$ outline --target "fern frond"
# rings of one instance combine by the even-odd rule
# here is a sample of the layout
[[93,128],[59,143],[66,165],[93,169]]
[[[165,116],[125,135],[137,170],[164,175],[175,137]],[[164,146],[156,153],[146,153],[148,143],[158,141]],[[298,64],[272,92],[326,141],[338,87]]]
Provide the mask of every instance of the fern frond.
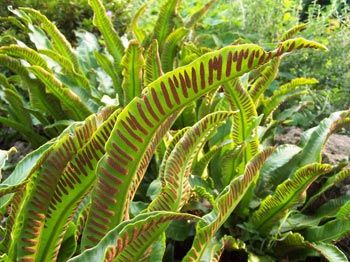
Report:
[[118,67],[120,63],[124,52],[124,47],[116,31],[113,27],[113,25],[109,17],[107,16],[105,8],[103,5],[101,0],[89,0],[88,3],[92,8],[94,12],[93,23],[99,30],[104,38],[107,49],[114,59],[114,64]]
[[142,53],[143,53],[143,49],[137,40],[131,40],[125,54],[122,59],[121,64],[123,68],[122,74],[124,76],[122,84],[124,100],[124,105],[127,105],[135,97],[140,97],[142,89],[142,75],[144,63],[144,59]]
[[173,68],[174,60],[176,56],[177,52],[176,53],[178,44],[182,41],[183,37],[184,38],[188,35],[189,31],[188,29],[184,27],[180,27],[168,35],[165,40],[164,43],[161,54],[161,58],[162,68],[165,73],[172,70]]

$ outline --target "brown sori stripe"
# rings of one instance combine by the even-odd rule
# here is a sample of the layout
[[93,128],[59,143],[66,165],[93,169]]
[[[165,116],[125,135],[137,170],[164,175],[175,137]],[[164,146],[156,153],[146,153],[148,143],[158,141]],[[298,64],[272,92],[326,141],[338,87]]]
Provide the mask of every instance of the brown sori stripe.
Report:
[[144,112],[142,108],[142,104],[141,103],[137,103],[137,108],[141,117],[144,121],[149,127],[153,128],[154,126],[147,117]]
[[196,71],[194,67],[192,67],[191,73],[192,83],[193,89],[196,94],[198,92],[197,79]]
[[95,208],[105,214],[105,215],[113,217],[115,213],[112,211],[108,209],[108,206],[101,202],[99,198],[95,198],[95,202],[93,203],[95,203],[94,208]]
[[107,224],[111,223],[110,222],[110,219],[107,218],[102,216],[97,212],[95,211],[97,210],[93,210],[91,211],[92,213],[92,217],[98,218],[99,220]]
[[125,142],[126,146],[127,145],[136,152],[140,151],[139,150],[139,148],[125,136],[124,135],[121,131],[117,130],[117,134],[118,134],[120,139]]
[[242,53],[245,51],[241,50],[239,53],[237,58],[236,69],[237,72],[241,71],[241,69],[243,57],[244,54]]
[[174,84],[176,87],[177,89],[179,86],[179,82],[176,75],[173,75],[173,78]]
[[121,122],[124,127],[131,136],[141,143],[143,142],[143,139],[141,137],[134,133],[134,132],[122,119]]
[[249,49],[246,49],[244,52],[244,58],[246,59],[247,58],[249,53]]
[[255,50],[253,50],[250,54],[248,61],[248,68],[251,68],[253,65],[255,53]]
[[153,100],[156,105],[159,112],[163,115],[165,115],[165,113],[161,103],[160,102],[157,94],[155,90],[153,89],[155,88],[151,88],[151,92]]
[[210,59],[208,63],[208,67],[209,71],[208,80],[209,85],[211,85],[213,82],[213,73],[215,65],[214,64],[213,59]]
[[168,80],[170,88],[171,91],[175,101],[178,105],[180,104],[180,100],[176,89],[172,79],[169,76]]
[[238,53],[238,51],[235,51],[232,58],[232,61],[235,62],[237,61]]
[[115,158],[115,160],[119,162],[123,165],[125,166],[129,163],[124,159],[122,158],[112,150],[110,153],[113,158]]
[[105,169],[106,168],[101,167],[101,172],[103,175],[105,177],[109,179],[115,183],[119,185],[123,183],[123,181],[118,178],[117,177],[113,175]]
[[[94,234],[95,234],[102,237],[104,236],[104,233],[102,233],[96,230],[95,227],[89,226],[87,229]],[[93,220],[94,219],[91,219],[91,224]]]
[[112,146],[116,151],[119,154],[127,160],[129,161],[133,161],[134,159],[121,148],[115,143],[113,141]]
[[107,164],[111,167],[116,171],[123,175],[127,175],[128,172],[129,171],[117,163],[110,157],[108,157],[107,160]]
[[129,118],[127,118],[128,121],[130,117],[130,123],[133,123],[136,127],[138,129],[145,135],[148,135],[148,131],[140,125],[137,119],[130,113],[129,114]]
[[200,72],[201,84],[201,88],[204,89],[205,89],[206,85],[205,80],[205,70],[203,62],[201,62],[200,65]]
[[165,99],[165,101],[168,107],[171,109],[173,106],[170,100],[169,94],[165,85],[162,81],[160,84],[160,85],[163,95]]
[[110,195],[114,196],[118,191],[118,190],[111,186],[106,183],[105,182],[104,180],[100,179],[99,182],[99,184],[101,188],[104,192],[106,192]]
[[179,75],[181,86],[182,92],[185,98],[188,98],[188,94],[186,85],[185,80],[181,73],[179,73]]
[[289,53],[292,49],[293,51],[293,49],[295,46],[295,42],[292,42],[289,47],[288,50]]
[[191,88],[191,80],[186,70],[184,72],[185,80],[187,87],[187,88]]
[[154,111],[148,99],[148,96],[146,95],[142,97],[144,98],[143,99],[145,103],[146,107],[148,111],[155,121],[159,122],[159,118]]
[[115,205],[117,202],[117,200],[110,195],[107,195],[109,194],[105,192],[99,187],[98,186],[95,190],[95,194],[101,199],[103,199],[104,203],[106,203],[110,205]]
[[226,71],[226,76],[229,77],[231,73],[232,59],[233,55],[232,57],[232,52],[230,51],[227,58]]
[[259,60],[258,64],[259,62],[259,65],[263,63],[265,59],[265,53],[264,53],[260,56]]

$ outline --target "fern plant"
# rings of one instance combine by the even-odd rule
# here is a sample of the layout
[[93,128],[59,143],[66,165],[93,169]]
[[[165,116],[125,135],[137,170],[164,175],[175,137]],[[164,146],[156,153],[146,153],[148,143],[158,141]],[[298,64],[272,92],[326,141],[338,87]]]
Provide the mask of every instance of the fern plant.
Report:
[[[299,31],[300,25],[288,32],[274,50],[266,51],[260,46],[252,44],[234,44],[218,50],[199,48],[190,43],[182,45],[181,55],[174,51],[193,25],[215,1],[210,1],[187,22],[179,25],[176,9],[180,1],[168,0],[161,10],[153,35],[146,36],[136,22],[146,7],[139,9],[131,28],[135,37],[125,49],[106,15],[101,0],[89,0],[94,12],[94,24],[99,28],[109,55],[97,51],[89,53],[111,79],[114,88],[111,106],[104,106],[100,101],[102,94],[108,96],[92,85],[94,76],[89,74],[89,64],[82,62],[73,49],[52,23],[34,9],[20,9],[14,12],[32,30],[43,35],[49,48],[35,50],[20,46],[0,47],[4,61],[9,61],[8,65],[18,65],[17,73],[34,85],[32,98],[42,98],[47,92],[59,106],[50,109],[74,121],[56,137],[45,143],[22,160],[10,176],[0,184],[0,213],[6,215],[0,247],[2,261],[160,261],[171,256],[167,250],[173,248],[171,229],[179,225],[196,228],[193,241],[183,261],[217,261],[224,250],[242,249],[252,256],[266,256],[277,259],[290,257],[290,253],[278,254],[273,251],[282,244],[291,250],[302,249],[305,255],[322,255],[330,259],[344,259],[344,254],[332,244],[332,239],[339,240],[349,231],[346,218],[349,203],[342,203],[336,215],[329,215],[327,223],[322,216],[318,221],[304,217],[306,222],[317,221],[304,227],[290,226],[294,220],[306,215],[295,208],[304,203],[306,191],[318,177],[329,175],[329,180],[319,194],[348,173],[347,169],[333,179],[330,174],[340,168],[321,163],[321,150],[329,135],[349,122],[349,111],[335,113],[315,128],[306,133],[301,147],[283,148],[264,147],[258,135],[258,126],[269,121],[258,115],[259,105],[270,115],[287,93],[296,91],[294,83],[285,86],[270,98],[264,96],[268,84],[276,76],[279,62],[284,55],[302,48],[325,49],[322,44],[301,38],[291,38]],[[60,65],[62,71],[57,72],[43,55]],[[305,213],[316,197],[306,196]],[[339,223],[344,226],[340,233],[335,227]],[[28,64],[23,65],[15,59],[26,60]],[[39,99],[38,103],[43,106],[48,103]],[[265,248],[263,252],[258,250],[259,245]],[[268,98],[275,102],[266,103]]]

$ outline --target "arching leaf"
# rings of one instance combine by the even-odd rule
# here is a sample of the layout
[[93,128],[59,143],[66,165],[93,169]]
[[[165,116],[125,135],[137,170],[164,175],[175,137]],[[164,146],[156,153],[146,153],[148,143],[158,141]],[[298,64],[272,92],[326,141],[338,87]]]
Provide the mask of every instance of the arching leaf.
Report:
[[161,234],[170,221],[182,219],[183,220],[196,219],[196,217],[191,215],[160,211],[137,215],[139,216],[120,224],[109,232],[101,241],[99,244],[92,248],[85,251],[80,255],[69,260],[69,262],[90,261],[138,261],[147,249]]
[[130,24],[130,28],[137,40],[141,43],[142,43],[145,37],[145,34],[141,28],[139,28],[138,23],[139,18],[144,14],[148,6],[148,3],[145,3],[139,8],[132,19]]
[[304,210],[309,206],[324,193],[330,188],[339,184],[343,181],[350,176],[350,169],[344,169],[338,173],[329,177],[326,181],[318,191],[317,193],[308,199],[307,203],[304,205],[303,210]]
[[328,222],[320,226],[309,228],[303,231],[303,235],[305,239],[311,242],[336,242],[340,240],[349,234],[350,228],[350,221],[345,219],[346,220],[337,219]]
[[113,25],[109,17],[107,16],[105,8],[103,5],[101,0],[89,0],[88,3],[92,8],[94,12],[93,23],[98,28],[101,33],[103,37],[108,51],[112,56],[114,58],[114,62],[115,66],[119,67],[124,51],[124,47],[117,33],[113,27]]
[[185,25],[187,28],[191,28],[191,27],[195,26],[195,25],[208,11],[217,1],[218,0],[209,0],[204,6],[192,15],[191,16],[188,21],[187,21]]
[[165,73],[172,70],[174,65],[174,61],[175,57],[176,57],[178,44],[188,35],[189,31],[188,29],[184,27],[180,27],[169,34],[165,40],[164,45],[162,49],[161,56],[161,60],[162,68]]
[[6,54],[10,56],[22,59],[26,61],[31,65],[36,65],[41,67],[48,71],[50,71],[46,62],[44,58],[43,58],[34,50],[27,47],[24,47],[16,45],[11,45],[7,46],[4,46],[0,48],[0,54]]
[[298,78],[294,79],[288,83],[283,85],[278,89],[274,92],[272,96],[265,100],[263,100],[263,110],[264,118],[266,119],[277,109],[280,104],[284,102],[288,99],[291,99],[301,95],[305,94],[305,90],[301,89],[301,86],[306,85],[310,85],[319,83],[316,79],[312,78]]
[[331,170],[331,166],[324,164],[310,164],[300,169],[294,174],[292,179],[288,179],[277,187],[273,195],[267,196],[262,202],[258,210],[253,213],[250,220],[251,225],[257,230],[264,234],[266,234],[276,223],[280,218],[284,216],[289,209],[304,201],[305,196],[305,192],[312,182],[318,177],[330,171]]
[[222,112],[218,111],[205,117],[188,130],[175,146],[173,150],[167,159],[164,174],[165,185],[162,189],[161,193],[152,201],[147,210],[154,211],[159,210],[172,211],[176,212],[181,208],[188,199],[190,191],[189,177],[193,160],[203,146],[209,136],[215,131],[217,127],[230,117],[233,116],[233,112]]
[[161,50],[162,50],[166,37],[172,32],[175,26],[174,19],[176,15],[177,9],[178,6],[181,0],[168,0],[161,6],[160,11],[154,29],[154,34],[153,39],[157,39],[160,49]]
[[30,16],[31,19],[40,23],[41,27],[48,35],[51,39],[52,45],[57,52],[65,57],[71,61],[75,68],[78,73],[80,71],[78,61],[76,56],[71,45],[64,36],[52,22],[45,16],[38,11],[30,8],[20,8],[19,10]]
[[302,150],[300,147],[293,145],[282,145],[278,146],[276,150],[271,156],[264,164],[260,172],[259,179],[255,188],[255,194],[260,197],[265,197],[269,194],[272,194],[273,190],[278,185],[283,182],[277,175],[279,173],[275,172],[275,171],[282,167],[292,159],[296,154]]
[[[321,47],[319,44],[298,38],[281,44],[277,50],[270,52],[266,52],[261,48],[255,45],[230,46],[204,55],[187,66],[178,68],[162,76],[145,88],[141,98],[135,97],[123,110],[119,116],[110,138],[106,144],[106,153],[100,162],[99,183],[111,185],[108,197],[94,194],[92,200],[92,210],[96,210],[96,214],[89,217],[85,240],[87,241],[85,246],[92,246],[98,243],[102,236],[121,222],[129,210],[130,197],[129,192],[135,192],[135,181],[141,181],[148,163],[153,151],[149,149],[151,145],[155,149],[154,137],[159,130],[159,126],[167,121],[185,107],[201,96],[213,90],[223,83],[233,79],[267,62],[274,57],[293,50],[294,46],[299,47],[306,44],[315,48]],[[92,223],[103,223],[103,227],[96,227]],[[165,133],[169,126],[161,130]],[[96,192],[99,190],[97,183]]]
[[146,52],[145,70],[144,71],[144,86],[148,85],[154,81],[162,75],[163,75],[160,59],[157,40],[153,40]]
[[142,75],[144,63],[144,59],[142,53],[143,53],[143,49],[140,45],[136,40],[129,41],[129,45],[122,59],[121,64],[123,68],[122,75],[123,73],[123,82],[122,84],[124,100],[124,105],[127,105],[134,97],[138,97],[141,95],[142,87]]
[[91,112],[78,96],[56,78],[49,72],[42,68],[37,66],[33,66],[29,68],[30,72],[34,73],[46,86],[46,88],[56,96],[60,101],[64,107],[72,113],[72,117],[76,120],[80,120],[84,119],[91,114]]
[[216,233],[220,227],[230,215],[244,195],[253,181],[256,180],[259,170],[264,162],[274,151],[272,148],[268,148],[257,155],[250,161],[245,170],[244,174],[232,180],[230,184],[220,193],[216,200],[217,205],[211,212],[203,217],[203,221],[199,222],[196,227],[196,234],[191,248],[183,260],[184,262],[191,261],[201,261],[203,253],[210,240]]
[[[31,177],[26,187],[26,197],[20,207],[19,213],[17,216],[12,235],[11,243],[9,251],[9,256],[14,260],[40,258],[43,253],[38,251],[42,246],[40,241],[44,227],[46,219],[50,217],[49,207],[51,201],[60,201],[55,194],[55,189],[60,190],[61,196],[64,191],[61,186],[57,186],[68,162],[71,161],[74,155],[91,137],[97,127],[95,116],[93,114],[82,126],[78,125],[71,136],[69,133],[64,133],[52,147],[52,149],[36,171]],[[68,180],[64,181],[70,185]],[[55,227],[49,228],[55,230]]]
[[91,126],[96,125],[95,130],[90,139],[78,150],[74,156],[66,165],[60,177],[52,199],[48,208],[45,224],[45,228],[42,230],[40,242],[42,243],[37,250],[39,261],[44,261],[56,259],[67,226],[72,217],[74,211],[87,193],[89,193],[96,179],[96,167],[98,162],[105,152],[103,147],[106,142],[120,112],[120,110],[116,110],[110,117],[107,111],[95,116],[94,121]]
[[163,187],[165,184],[165,180],[164,176],[166,165],[166,164],[171,153],[176,145],[188,130],[191,127],[185,127],[177,132],[173,137],[167,146],[166,150],[164,154],[163,159],[160,166],[159,171],[159,177]]

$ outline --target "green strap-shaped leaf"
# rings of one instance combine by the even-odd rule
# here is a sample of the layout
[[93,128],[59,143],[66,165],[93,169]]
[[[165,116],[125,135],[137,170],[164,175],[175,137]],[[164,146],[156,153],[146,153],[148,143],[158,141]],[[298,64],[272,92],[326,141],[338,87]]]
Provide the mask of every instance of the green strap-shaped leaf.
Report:
[[146,52],[145,70],[144,71],[144,86],[147,86],[154,81],[160,77],[163,73],[161,65],[158,47],[158,43],[157,40],[153,40]]
[[55,95],[60,101],[64,107],[72,113],[72,117],[76,120],[80,120],[84,119],[92,113],[90,111],[77,95],[57,79],[54,75],[42,68],[38,66],[33,66],[28,69],[34,74],[45,84],[47,89]]
[[239,174],[242,173],[246,164],[257,152],[259,144],[257,134],[253,135],[253,139],[251,141],[247,141],[248,137],[252,135],[248,133],[248,126],[253,120],[257,115],[256,108],[253,101],[247,91],[243,87],[239,79],[235,79],[230,85],[226,84],[224,86],[225,97],[229,102],[230,106],[232,110],[239,110],[238,114],[234,115],[233,130],[232,135],[233,141],[237,146],[243,143],[247,143],[243,153],[243,161],[237,169]]
[[93,23],[98,28],[101,33],[103,37],[108,51],[114,59],[114,63],[116,67],[119,67],[124,51],[124,47],[116,31],[113,27],[113,25],[109,17],[107,16],[105,8],[103,5],[101,0],[89,0],[88,3],[92,8],[94,12]]
[[63,119],[65,114],[60,107],[58,99],[50,94],[45,93],[45,88],[41,84],[40,80],[35,80],[30,78],[28,71],[20,62],[19,60],[9,57],[6,55],[0,55],[0,64],[7,67],[13,72],[20,76],[22,80],[24,86],[28,89],[30,100],[31,105],[35,108],[40,110],[46,112],[52,116],[57,120]]
[[168,159],[171,153],[176,145],[188,130],[191,127],[185,127],[177,132],[173,137],[167,146],[167,147],[164,153],[163,159],[160,166],[159,171],[159,177],[163,187],[165,184],[165,179],[164,177],[166,165]]
[[329,199],[323,204],[314,211],[314,216],[318,218],[326,220],[327,219],[336,217],[337,214],[342,207],[343,206],[350,200],[350,195],[341,195],[340,197]]
[[338,173],[328,178],[326,181],[318,191],[317,193],[308,199],[307,203],[304,205],[303,210],[304,210],[312,204],[317,199],[330,188],[339,184],[343,181],[350,176],[350,169],[344,169]]
[[295,174],[296,170],[308,164],[317,162],[321,162],[321,156],[322,150],[329,136],[336,130],[339,123],[343,120],[349,115],[350,111],[342,111],[333,113],[327,118],[321,121],[319,125],[315,127],[308,133],[307,138],[301,140],[307,140],[303,144],[303,149],[291,159],[283,165],[273,171],[270,175],[274,177],[275,186],[281,183],[293,174]]
[[236,178],[220,193],[216,200],[217,205],[211,212],[203,217],[203,221],[199,222],[196,227],[196,234],[191,248],[183,260],[184,262],[191,261],[201,261],[204,251],[209,242],[233,211],[247,191],[252,182],[255,180],[262,165],[269,156],[273,153],[274,149],[272,148],[268,148],[257,155],[249,162],[243,175]]
[[181,0],[168,0],[161,6],[160,11],[154,29],[154,34],[153,38],[157,40],[161,51],[162,49],[166,39],[168,36],[173,30],[175,26],[175,22],[174,19],[176,15],[177,9],[178,6]]
[[[36,252],[38,253],[37,258],[38,261],[49,261],[53,260],[57,257],[61,242],[67,226],[68,222],[72,219],[72,215],[77,206],[83,198],[90,190],[96,179],[96,167],[98,162],[105,152],[104,145],[108,139],[115,122],[121,110],[116,110],[113,114],[106,119],[109,113],[102,113],[96,116],[96,124],[98,128],[87,142],[78,150],[73,158],[68,162],[61,175],[49,206],[45,223],[45,227],[42,231],[40,241],[41,243]],[[103,193],[109,191],[107,187]]]
[[297,78],[295,79],[294,79],[288,83],[283,85],[278,89],[274,91],[272,96],[267,99],[263,101],[264,109],[263,107],[264,118],[266,119],[277,109],[279,105],[288,99],[294,98],[303,94],[305,94],[305,90],[301,90],[301,86],[304,85],[311,85],[319,83],[316,79],[312,78]]
[[349,200],[343,205],[342,205],[338,212],[336,214],[336,218],[342,220],[350,220],[350,200]]
[[90,90],[90,85],[89,81],[83,74],[79,73],[76,72],[74,66],[71,61],[58,53],[52,50],[48,49],[42,49],[37,51],[40,53],[50,58],[60,65],[62,68],[64,73],[72,78],[79,86],[84,88],[88,90]]
[[200,9],[192,15],[186,23],[185,25],[187,28],[191,28],[191,27],[195,26],[195,25],[207,12],[217,1],[218,0],[210,0]]
[[151,203],[148,208],[148,210],[153,211],[159,210],[172,211],[176,212],[183,206],[188,199],[190,191],[189,176],[191,171],[192,163],[199,151],[203,146],[210,135],[215,132],[217,127],[229,118],[233,116],[232,112],[217,111],[205,117],[188,130],[175,146],[167,160],[164,174],[165,184],[161,192]]
[[334,245],[329,243],[324,243],[320,242],[314,243],[306,241],[301,234],[289,232],[281,236],[281,240],[277,241],[276,250],[279,254],[280,253],[284,258],[286,255],[292,259],[294,258],[299,260],[305,258],[305,254],[307,256],[311,248],[331,262],[347,262],[348,260],[343,252]]
[[308,24],[302,23],[300,24],[299,24],[293,27],[283,34],[279,40],[282,41],[284,41],[290,39],[296,35],[296,34],[305,29],[306,29],[307,25]]
[[138,97],[141,95],[142,87],[142,76],[144,63],[144,59],[142,53],[143,53],[143,49],[139,43],[135,40],[129,41],[129,45],[122,59],[121,64],[123,68],[122,75],[123,73],[123,82],[122,84],[124,100],[124,105],[127,105],[134,97]]
[[4,74],[0,73],[0,88],[2,85],[4,89],[9,89],[15,91],[16,91],[16,88],[11,84],[9,82],[7,78]]
[[12,232],[14,224],[23,199],[25,190],[21,191],[19,191],[12,196],[9,207],[11,208],[6,221],[5,232],[0,244],[0,249],[3,253],[7,253],[12,239]]
[[180,42],[187,36],[190,31],[186,28],[184,27],[180,27],[169,34],[166,39],[163,46],[161,54],[161,60],[162,68],[165,73],[172,70],[174,65],[174,60],[176,56],[177,52],[177,48]]
[[78,61],[78,60],[74,52],[72,47],[65,37],[64,36],[52,22],[45,16],[38,11],[30,8],[20,8],[20,11],[24,11],[25,13],[31,17],[31,19],[40,23],[41,27],[49,36],[51,38],[52,44],[55,50],[61,55],[62,55],[71,61],[75,68],[77,72],[80,72]]
[[275,171],[282,167],[287,163],[298,153],[302,150],[300,147],[293,145],[280,145],[267,161],[264,164],[260,172],[259,178],[257,184],[255,188],[255,194],[261,198],[265,197],[269,194],[272,194],[274,188],[276,188],[281,182],[278,177],[274,176],[279,173],[275,172]]
[[39,53],[32,49],[27,47],[24,47],[16,45],[8,45],[10,46],[5,46],[0,48],[0,54],[6,54],[10,56],[22,59],[26,61],[31,65],[36,65],[41,67],[48,71],[52,71],[48,68],[48,66],[44,58],[41,57]]
[[348,258],[346,256],[336,245],[328,243],[311,243],[310,246],[323,256],[330,262],[348,262]]
[[[108,198],[95,194],[92,199],[92,210],[96,210],[96,214],[90,217],[86,232],[86,246],[94,246],[106,233],[117,225],[123,220],[129,209],[130,198],[129,193],[134,187],[135,176],[137,181],[141,180],[148,163],[141,160],[150,159],[153,153],[149,149],[160,126],[197,98],[213,90],[223,83],[239,76],[267,62],[277,55],[282,55],[283,51],[288,52],[293,50],[294,46],[299,47],[305,44],[316,48],[320,45],[300,38],[282,44],[276,51],[266,52],[258,46],[254,45],[229,46],[219,50],[204,55],[187,66],[178,68],[160,77],[143,90],[143,96],[134,98],[122,111],[113,130],[110,138],[106,144],[106,153],[100,162],[99,183],[111,185],[111,189],[108,193]],[[97,227],[96,223],[103,224],[103,227]]]
[[[96,119],[94,115],[87,119],[84,125],[77,127],[74,131],[73,136],[66,132],[52,147],[52,149],[36,173],[32,175],[27,185],[25,193],[26,197],[21,205],[19,213],[17,216],[12,235],[11,245],[9,251],[9,255],[13,260],[30,259],[34,259],[42,254],[37,252],[41,245],[40,238],[44,229],[45,221],[50,215],[48,212],[51,201],[60,201],[54,193],[63,172],[67,164],[73,157],[76,152],[89,140],[96,128]],[[58,188],[63,189],[60,185]],[[66,180],[65,182],[70,183]]]
[[256,105],[258,105],[260,100],[259,100],[262,95],[272,82],[277,76],[280,63],[280,60],[281,59],[277,58],[272,60],[269,64],[265,66],[264,70],[262,70],[261,75],[256,79],[252,85],[249,90],[249,93],[252,99]]
[[148,3],[146,3],[142,5],[135,14],[131,21],[130,26],[130,28],[134,35],[137,40],[141,43],[144,41],[145,35],[144,31],[140,28],[139,29],[138,23],[139,19],[145,12],[148,6]]
[[258,210],[254,212],[250,220],[250,222],[255,229],[265,234],[273,227],[280,218],[284,216],[289,209],[304,201],[305,196],[305,192],[312,182],[316,180],[320,176],[330,171],[332,166],[324,164],[310,164],[298,170],[292,179],[289,179],[277,187],[273,195],[267,196],[262,202]]
[[[25,156],[16,166],[14,170],[1,184],[2,186],[17,187],[24,184],[30,175],[39,168],[43,161],[47,156],[51,149],[52,141],[46,143],[37,149]],[[0,211],[6,206],[12,195],[5,195],[0,198]]]
[[198,160],[193,167],[192,170],[193,175],[199,176],[203,176],[202,175],[212,159],[223,147],[227,145],[228,144],[221,144],[223,145],[215,146],[214,146]]
[[303,231],[302,233],[306,240],[310,241],[311,242],[336,242],[340,240],[348,235],[350,231],[350,220],[335,219],[335,220],[330,221],[320,226],[314,227],[309,228]]
[[92,248],[85,251],[80,255],[69,260],[69,262],[77,262],[82,261],[86,262],[105,261],[140,261],[144,253],[150,245],[154,243],[164,231],[164,229],[172,220],[188,220],[197,219],[197,217],[191,215],[160,211],[155,212],[151,212],[139,215],[132,219],[120,224],[114,228],[102,239],[100,243]]

